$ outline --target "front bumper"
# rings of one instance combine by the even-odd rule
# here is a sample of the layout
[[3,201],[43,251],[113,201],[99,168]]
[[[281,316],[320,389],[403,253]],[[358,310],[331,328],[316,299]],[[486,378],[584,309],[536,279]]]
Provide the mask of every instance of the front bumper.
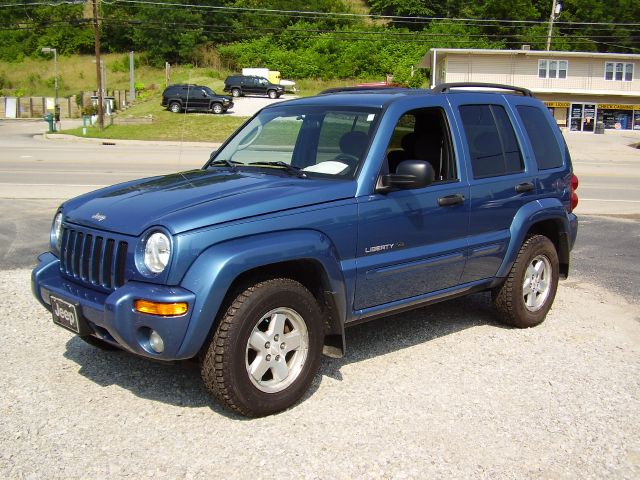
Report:
[[[130,281],[111,293],[102,293],[86,287],[65,278],[61,275],[59,261],[52,253],[45,253],[38,258],[39,263],[32,273],[32,292],[37,299],[46,309],[51,310],[51,302],[50,298],[52,294],[77,304],[79,312],[94,336],[104,341],[141,356],[167,361],[187,359],[178,355],[191,319],[195,298],[194,293],[182,288]],[[133,305],[138,298],[162,303],[187,302],[190,310],[184,315],[168,317],[144,314],[135,311]],[[164,352],[155,353],[149,346],[149,333],[153,330],[160,334],[164,342]]]

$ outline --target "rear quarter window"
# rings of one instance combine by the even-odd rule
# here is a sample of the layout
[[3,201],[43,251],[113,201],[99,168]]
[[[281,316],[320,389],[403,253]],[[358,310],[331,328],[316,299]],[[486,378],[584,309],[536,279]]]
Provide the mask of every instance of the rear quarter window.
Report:
[[563,161],[561,150],[551,126],[545,114],[540,108],[532,106],[518,105],[516,109],[520,118],[525,131],[529,139],[539,169],[542,170],[562,167]]

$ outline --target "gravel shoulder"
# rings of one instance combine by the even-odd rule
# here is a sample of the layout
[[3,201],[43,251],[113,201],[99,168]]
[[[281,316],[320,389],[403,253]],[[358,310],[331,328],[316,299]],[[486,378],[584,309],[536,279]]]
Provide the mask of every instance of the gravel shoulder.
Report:
[[361,325],[348,330],[348,356],[340,361],[325,359],[310,393],[293,409],[264,419],[246,420],[228,413],[211,401],[201,385],[197,368],[190,364],[162,365],[128,355],[98,351],[52,324],[49,315],[30,295],[29,270],[0,271],[0,292],[5,300],[5,314],[0,325],[0,383],[0,478],[19,478],[289,478],[640,478],[640,308],[613,294],[574,278],[561,283],[555,305],[544,324],[529,330],[512,330],[496,324],[487,294],[480,294]]

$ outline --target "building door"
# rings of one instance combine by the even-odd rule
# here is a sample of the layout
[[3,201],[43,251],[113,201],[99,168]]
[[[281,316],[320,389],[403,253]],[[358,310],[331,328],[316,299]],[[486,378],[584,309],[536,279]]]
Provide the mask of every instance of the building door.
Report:
[[596,104],[590,104],[572,103],[570,110],[570,130],[575,131],[594,132],[596,120]]

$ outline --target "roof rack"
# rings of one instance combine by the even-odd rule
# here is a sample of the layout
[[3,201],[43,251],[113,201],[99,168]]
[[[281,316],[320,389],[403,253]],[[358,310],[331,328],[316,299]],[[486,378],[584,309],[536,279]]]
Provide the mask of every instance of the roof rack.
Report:
[[380,85],[378,86],[360,86],[342,87],[338,87],[330,88],[320,92],[319,95],[331,94],[338,93],[361,92],[380,92],[389,93],[393,91],[405,91],[410,89],[406,87]]
[[520,93],[524,96],[533,97],[533,93],[528,89],[521,87],[499,84],[475,82],[458,82],[456,83],[444,83],[437,85],[432,89],[433,93],[446,93],[456,88],[472,88],[508,90]]

